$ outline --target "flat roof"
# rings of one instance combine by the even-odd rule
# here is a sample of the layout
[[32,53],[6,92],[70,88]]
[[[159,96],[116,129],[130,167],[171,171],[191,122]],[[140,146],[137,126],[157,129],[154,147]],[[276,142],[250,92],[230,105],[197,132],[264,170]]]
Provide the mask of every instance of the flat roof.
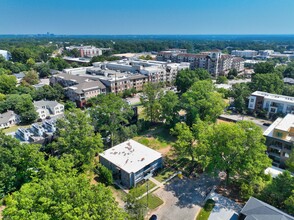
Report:
[[271,166],[272,167],[268,167],[265,171],[265,174],[269,174],[274,178],[278,176],[278,175],[283,173],[285,170],[282,169],[277,167]]
[[162,155],[158,152],[131,139],[127,141],[126,141],[111,148],[99,154],[99,156],[104,158],[109,161],[115,165],[119,168],[129,173],[135,173],[151,163],[162,157]]
[[[263,135],[269,137],[273,137],[273,133],[275,129],[277,129],[283,131],[288,132],[291,127],[294,127],[294,115],[292,114],[288,114],[283,118],[277,118],[266,130]],[[293,137],[289,136],[285,138],[287,139],[282,139],[286,141],[291,141]],[[277,138],[276,136],[275,138]]]
[[291,103],[294,104],[294,97],[288,96],[286,96],[275,94],[259,91],[255,91],[250,95],[261,96],[265,98],[278,101]]

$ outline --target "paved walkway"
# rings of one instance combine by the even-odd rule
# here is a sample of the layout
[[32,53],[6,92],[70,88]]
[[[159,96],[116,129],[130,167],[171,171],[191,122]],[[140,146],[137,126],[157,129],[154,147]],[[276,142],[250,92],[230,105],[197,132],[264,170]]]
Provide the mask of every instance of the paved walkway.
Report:
[[155,178],[151,177],[149,180],[151,181],[159,187],[162,188],[164,187],[164,184],[156,180]]
[[214,207],[208,219],[209,220],[236,220],[238,219],[238,215],[241,210],[242,209],[240,205],[239,205],[235,202],[225,197],[214,192],[215,193],[211,193],[210,198],[214,200],[216,202]]

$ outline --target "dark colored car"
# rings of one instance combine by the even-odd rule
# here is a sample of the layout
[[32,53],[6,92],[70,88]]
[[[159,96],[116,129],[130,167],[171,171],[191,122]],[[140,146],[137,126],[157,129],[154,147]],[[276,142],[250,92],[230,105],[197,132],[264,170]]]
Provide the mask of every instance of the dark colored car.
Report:
[[272,124],[270,123],[263,123],[264,126],[270,126]]
[[156,215],[152,215],[149,219],[150,220],[157,220],[157,216]]

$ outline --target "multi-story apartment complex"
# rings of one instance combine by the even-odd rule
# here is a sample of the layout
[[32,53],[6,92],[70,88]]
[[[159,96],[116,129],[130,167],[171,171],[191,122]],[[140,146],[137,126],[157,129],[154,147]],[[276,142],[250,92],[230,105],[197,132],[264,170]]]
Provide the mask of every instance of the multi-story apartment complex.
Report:
[[[227,75],[230,69],[237,67],[239,72],[244,71],[244,60],[239,59],[235,59],[230,55],[222,54],[220,50],[212,50],[207,52],[203,52],[199,54],[182,53],[171,51],[163,51],[158,53],[157,58],[158,61],[168,61],[180,63],[181,62],[186,62],[190,63],[190,69],[202,68],[207,70],[212,75],[216,77],[220,75]],[[233,63],[237,61],[237,64]]]
[[269,156],[273,161],[273,165],[283,168],[285,167],[285,162],[289,157],[290,154],[294,147],[294,115],[292,114],[288,114],[283,118],[277,118],[264,133],[264,135],[266,138],[266,144],[268,148],[267,151]]
[[80,57],[91,57],[98,56],[102,55],[102,49],[94,47],[95,46],[70,46],[65,48],[67,49],[65,50],[70,50],[77,49],[80,53]]
[[258,54],[258,52],[254,50],[233,50],[231,53],[231,55],[238,57],[249,58],[253,58],[257,56]]
[[144,75],[140,74],[135,74],[123,73],[111,70],[104,70],[100,68],[91,68],[87,70],[88,77],[93,78],[99,79],[106,87],[107,88],[107,92],[116,93],[120,93],[124,91],[129,89],[134,88],[138,91],[142,91],[143,87],[144,84],[148,82],[148,77]]
[[258,91],[254,91],[249,98],[248,109],[254,112],[258,111],[263,110],[267,111],[268,114],[273,114],[280,113],[285,114],[290,113],[294,113],[294,97],[285,96],[281,95],[274,94]]
[[75,75],[71,75],[66,73],[62,73],[55,75],[50,78],[50,84],[53,85],[57,83],[64,87],[65,91],[65,95],[72,101],[76,102],[79,107],[83,107],[88,99],[96,96],[100,94],[105,94],[106,92],[106,88],[104,85],[98,78],[96,79],[89,78]]

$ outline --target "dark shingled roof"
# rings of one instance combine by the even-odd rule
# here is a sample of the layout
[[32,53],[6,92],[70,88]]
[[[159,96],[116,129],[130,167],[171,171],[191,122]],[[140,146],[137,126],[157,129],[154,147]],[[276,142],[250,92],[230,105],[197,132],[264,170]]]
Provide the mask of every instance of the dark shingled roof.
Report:
[[245,220],[294,220],[294,217],[291,216],[272,206],[253,197],[251,197],[247,202],[241,211],[241,215],[242,214],[246,216]]

